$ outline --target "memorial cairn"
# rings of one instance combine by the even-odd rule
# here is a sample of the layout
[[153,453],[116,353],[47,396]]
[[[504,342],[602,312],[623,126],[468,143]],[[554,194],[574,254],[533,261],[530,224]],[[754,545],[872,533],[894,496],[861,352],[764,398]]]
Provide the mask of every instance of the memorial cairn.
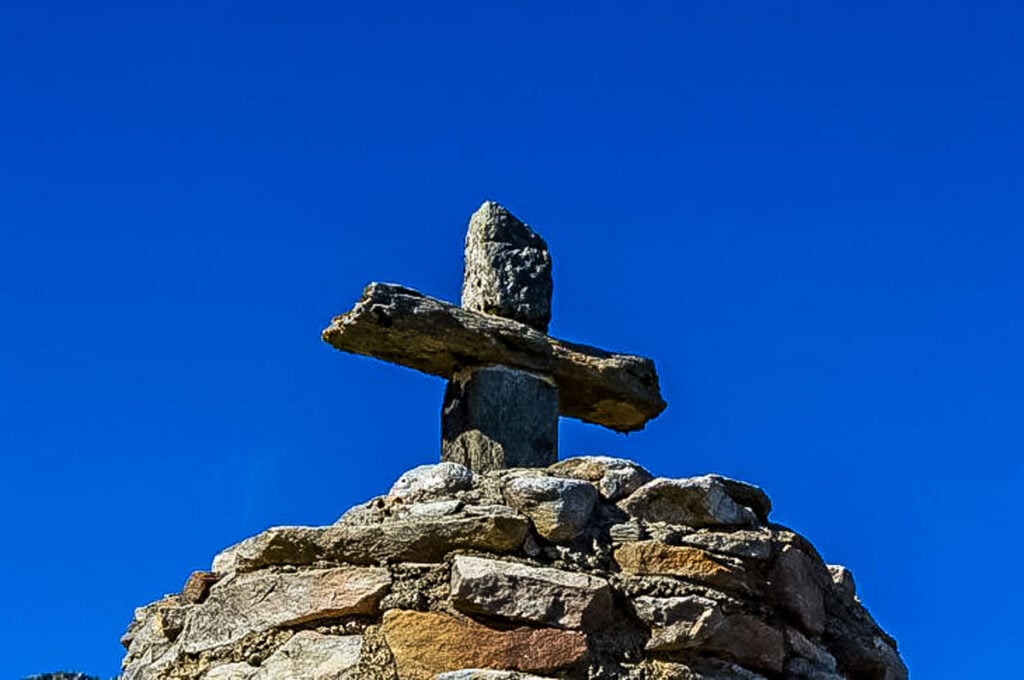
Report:
[[712,474],[682,479],[657,478],[635,462],[596,455],[557,459],[557,419],[563,415],[623,432],[639,430],[665,408],[652,360],[558,340],[546,334],[551,312],[551,259],[544,240],[497,203],[485,202],[469,220],[461,307],[400,286],[372,282],[352,310],[334,319],[322,338],[338,349],[395,363],[447,379],[442,410],[441,462],[414,468],[401,476],[387,493],[350,509],[329,527],[274,527],[222,551],[209,570],[192,573],[181,591],[137,610],[125,636],[124,679],[201,678],[212,680],[332,679],[489,680],[576,678],[680,679],[719,678],[895,679],[908,677],[893,639],[879,628],[857,598],[850,570],[825,563],[807,539],[769,520],[770,499],[756,486]]

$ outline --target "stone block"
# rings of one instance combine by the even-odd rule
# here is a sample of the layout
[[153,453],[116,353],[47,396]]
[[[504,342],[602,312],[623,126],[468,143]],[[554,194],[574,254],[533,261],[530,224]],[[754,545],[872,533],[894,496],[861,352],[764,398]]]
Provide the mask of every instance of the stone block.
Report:
[[454,374],[445,391],[442,413],[442,459],[463,465],[477,472],[516,467],[545,467],[557,461],[557,429],[559,410],[557,388],[546,378],[528,372],[497,366],[467,369]]

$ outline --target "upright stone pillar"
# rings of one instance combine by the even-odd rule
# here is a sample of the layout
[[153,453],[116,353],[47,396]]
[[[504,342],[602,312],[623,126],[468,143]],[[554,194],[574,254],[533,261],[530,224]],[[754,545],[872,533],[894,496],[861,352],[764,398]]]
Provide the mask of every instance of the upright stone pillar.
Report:
[[[448,382],[442,410],[442,460],[458,462],[478,471],[512,467],[544,467],[557,461],[558,393],[554,383],[548,378],[524,371],[498,366],[464,368]],[[544,333],[550,320],[552,287],[551,258],[544,240],[500,205],[487,201],[471,217],[466,239],[462,308],[515,320]]]

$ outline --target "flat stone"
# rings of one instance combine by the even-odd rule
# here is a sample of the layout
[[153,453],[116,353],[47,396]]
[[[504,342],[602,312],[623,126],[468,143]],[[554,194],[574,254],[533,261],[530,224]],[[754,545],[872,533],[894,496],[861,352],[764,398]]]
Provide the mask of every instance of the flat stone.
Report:
[[390,284],[370,283],[352,311],[335,318],[321,337],[337,349],[387,361],[448,379],[467,367],[502,366],[549,377],[557,385],[560,414],[625,432],[639,430],[667,406],[661,395],[653,361],[643,357],[614,353],[552,338],[516,321],[466,310],[407,288]]
[[676,576],[726,590],[734,590],[754,594],[758,588],[749,573],[736,564],[723,557],[714,555],[702,549],[689,546],[669,546],[656,541],[638,541],[624,544],[614,550],[614,560],[624,572],[630,574]]
[[418,466],[402,474],[388,492],[388,499],[400,499],[407,503],[449,499],[458,492],[471,489],[475,476],[469,468],[456,462],[445,461],[437,464]]
[[638,596],[632,601],[638,618],[649,626],[662,628],[681,623],[688,623],[693,626],[703,616],[717,607],[717,603],[711,599],[695,595],[667,597]]
[[550,466],[548,470],[553,476],[579,479],[593,483],[602,496],[612,501],[616,501],[629,495],[640,487],[653,479],[651,473],[633,461],[604,456],[579,456],[560,461]]
[[767,531],[747,530],[737,530],[729,532],[700,531],[679,536],[676,540],[683,544],[696,546],[715,552],[746,559],[751,559],[763,561],[771,558],[773,547],[771,532]]
[[214,586],[206,603],[194,609],[182,635],[184,653],[194,654],[235,643],[247,635],[285,626],[295,625],[352,614],[375,615],[381,599],[390,587],[391,579],[386,569],[378,568],[345,567],[288,573],[258,573],[239,574]]
[[461,611],[571,629],[598,627],[609,619],[613,605],[612,593],[607,581],[592,575],[469,556],[456,556],[452,567],[451,596],[453,605]]
[[392,653],[400,680],[431,680],[440,673],[465,669],[484,668],[542,673],[563,669],[578,663],[587,652],[586,636],[580,632],[549,628],[534,628],[524,627],[501,629],[491,628],[471,619],[443,613],[390,610],[384,613],[382,631],[386,642]]
[[781,552],[769,575],[772,596],[781,607],[792,615],[804,630],[816,636],[820,635],[824,630],[826,617],[822,586],[829,578],[823,565],[818,564],[801,551],[788,546]]
[[217,555],[213,560],[212,571],[220,575],[235,572],[253,571],[270,565],[302,565],[311,564],[319,559],[321,553],[320,538],[326,529],[300,526],[273,527],[228,548]]
[[758,516],[752,509],[737,502],[729,493],[723,478],[713,475],[707,475],[700,477],[681,479],[659,478],[645,484],[624,500],[620,501],[619,506],[630,515],[649,522],[663,522],[698,527],[729,526],[755,526],[758,522]]
[[206,680],[291,680],[300,678],[304,680],[358,680],[357,666],[359,662],[363,639],[361,635],[333,636],[307,630],[299,632],[257,667],[244,662],[224,664],[212,668],[202,677]]
[[471,217],[465,243],[465,264],[461,300],[462,308],[516,320],[545,333],[550,320],[552,288],[551,259],[547,246],[543,239],[499,204],[486,200]]
[[376,564],[382,561],[421,562],[439,562],[450,552],[457,550],[478,550],[502,553],[517,550],[522,544],[528,530],[528,520],[505,507],[503,512],[473,515],[468,512],[473,506],[467,506],[461,514],[390,521],[377,525],[355,526],[336,525],[328,528],[321,537],[322,555],[326,560],[356,564]]
[[531,519],[538,534],[553,542],[568,542],[577,536],[587,524],[598,498],[598,491],[592,484],[583,481],[537,475],[512,477],[506,481],[504,488],[506,502]]
[[325,635],[314,631],[304,630],[297,633],[284,645],[276,651],[261,664],[254,680],[282,680],[296,678],[307,680],[358,680],[357,668],[362,650],[363,639],[362,635],[351,635],[341,636]]
[[444,397],[442,411],[442,459],[462,464],[477,472],[520,467],[546,467],[557,460],[557,440],[559,409],[557,389],[552,381],[534,373],[498,366],[460,370],[449,380]]
[[529,526],[526,518],[503,506],[465,506],[459,514],[415,516],[372,524],[337,524],[327,527],[276,527],[249,538],[224,551],[214,559],[213,570],[218,573],[249,572],[270,566],[297,565],[311,565],[323,560],[356,565],[373,565],[382,561],[439,562],[452,550],[482,550],[502,553],[518,549],[522,544]]
[[816,667],[813,663],[806,659],[801,657],[795,657],[786,661],[784,669],[786,678],[794,680],[847,680],[846,676],[837,674],[836,672],[826,670]]

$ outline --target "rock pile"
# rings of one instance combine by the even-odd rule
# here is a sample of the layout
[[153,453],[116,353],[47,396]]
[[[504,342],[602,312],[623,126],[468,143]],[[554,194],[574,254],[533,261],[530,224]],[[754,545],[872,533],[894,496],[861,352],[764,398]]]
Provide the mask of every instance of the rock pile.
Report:
[[351,509],[330,527],[275,527],[231,547],[215,557],[211,571],[193,573],[180,593],[138,609],[125,637],[124,679],[203,678],[210,680],[336,679],[493,680],[556,678],[700,679],[729,678],[899,679],[908,677],[893,639],[878,627],[856,597],[852,576],[844,567],[826,565],[806,538],[768,521],[770,499],[757,487],[715,475],[683,479],[656,478],[631,461],[602,457],[566,458],[546,468],[516,468],[477,473],[453,461],[419,467],[404,474],[386,494]]

